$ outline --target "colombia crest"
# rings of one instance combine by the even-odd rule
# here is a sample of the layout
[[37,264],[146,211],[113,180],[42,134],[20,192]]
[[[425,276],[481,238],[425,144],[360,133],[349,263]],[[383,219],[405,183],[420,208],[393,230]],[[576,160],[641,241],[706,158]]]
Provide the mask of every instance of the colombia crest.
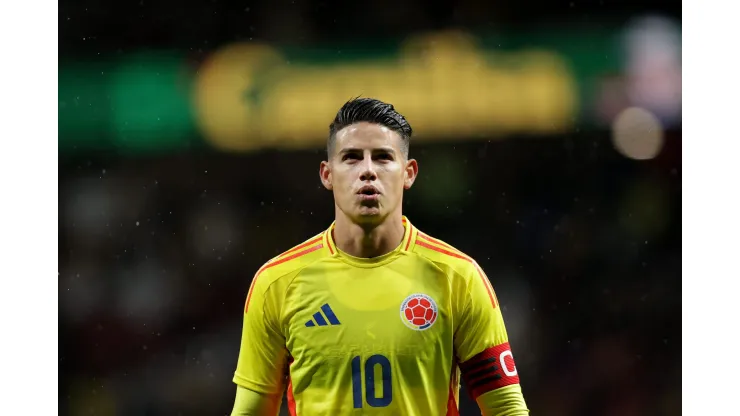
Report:
[[400,312],[400,316],[403,323],[411,329],[420,331],[428,329],[437,321],[438,309],[436,302],[430,297],[424,294],[411,294],[401,303]]

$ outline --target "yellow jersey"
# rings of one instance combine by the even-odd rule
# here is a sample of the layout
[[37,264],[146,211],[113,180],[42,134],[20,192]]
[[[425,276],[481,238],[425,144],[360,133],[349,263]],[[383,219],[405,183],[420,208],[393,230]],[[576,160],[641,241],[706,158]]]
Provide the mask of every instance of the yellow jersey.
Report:
[[460,374],[472,396],[483,410],[482,399],[496,400],[492,393],[504,391],[517,397],[516,409],[527,413],[498,300],[488,278],[473,259],[445,243],[421,232],[404,217],[405,234],[401,244],[392,252],[377,258],[357,258],[337,250],[332,237],[333,227],[267,262],[255,275],[246,300],[240,353],[233,381],[244,388],[264,394],[280,394],[287,390],[287,404],[291,415],[388,415],[413,416],[457,415]]

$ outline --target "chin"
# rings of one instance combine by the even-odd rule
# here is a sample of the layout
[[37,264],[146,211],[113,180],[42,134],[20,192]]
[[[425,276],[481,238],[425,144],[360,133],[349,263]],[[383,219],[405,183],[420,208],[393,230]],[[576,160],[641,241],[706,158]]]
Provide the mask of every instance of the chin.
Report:
[[357,211],[355,216],[355,221],[362,223],[369,223],[376,222],[382,219],[383,217],[381,209],[378,207],[369,207],[361,206]]

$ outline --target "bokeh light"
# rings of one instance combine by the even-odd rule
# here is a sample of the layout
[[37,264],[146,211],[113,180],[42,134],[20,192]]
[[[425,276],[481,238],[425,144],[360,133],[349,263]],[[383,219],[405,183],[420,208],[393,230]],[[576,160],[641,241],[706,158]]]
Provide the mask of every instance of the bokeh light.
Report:
[[615,148],[626,157],[637,160],[648,160],[657,156],[660,152],[663,146],[664,140],[664,133],[662,125],[656,116],[647,110],[637,107],[631,107],[622,111],[615,119],[612,128],[612,138]]

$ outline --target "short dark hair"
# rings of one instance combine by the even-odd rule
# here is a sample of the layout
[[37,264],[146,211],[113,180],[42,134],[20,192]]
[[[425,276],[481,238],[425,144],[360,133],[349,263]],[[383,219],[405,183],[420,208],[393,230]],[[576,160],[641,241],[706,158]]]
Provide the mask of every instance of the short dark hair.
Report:
[[329,128],[329,135],[327,143],[327,153],[331,156],[336,137],[336,133],[346,127],[359,122],[366,122],[378,124],[386,127],[398,133],[401,139],[401,149],[405,157],[408,157],[410,140],[412,135],[412,128],[404,116],[397,112],[392,104],[386,103],[377,99],[357,97],[346,102],[339,110]]

